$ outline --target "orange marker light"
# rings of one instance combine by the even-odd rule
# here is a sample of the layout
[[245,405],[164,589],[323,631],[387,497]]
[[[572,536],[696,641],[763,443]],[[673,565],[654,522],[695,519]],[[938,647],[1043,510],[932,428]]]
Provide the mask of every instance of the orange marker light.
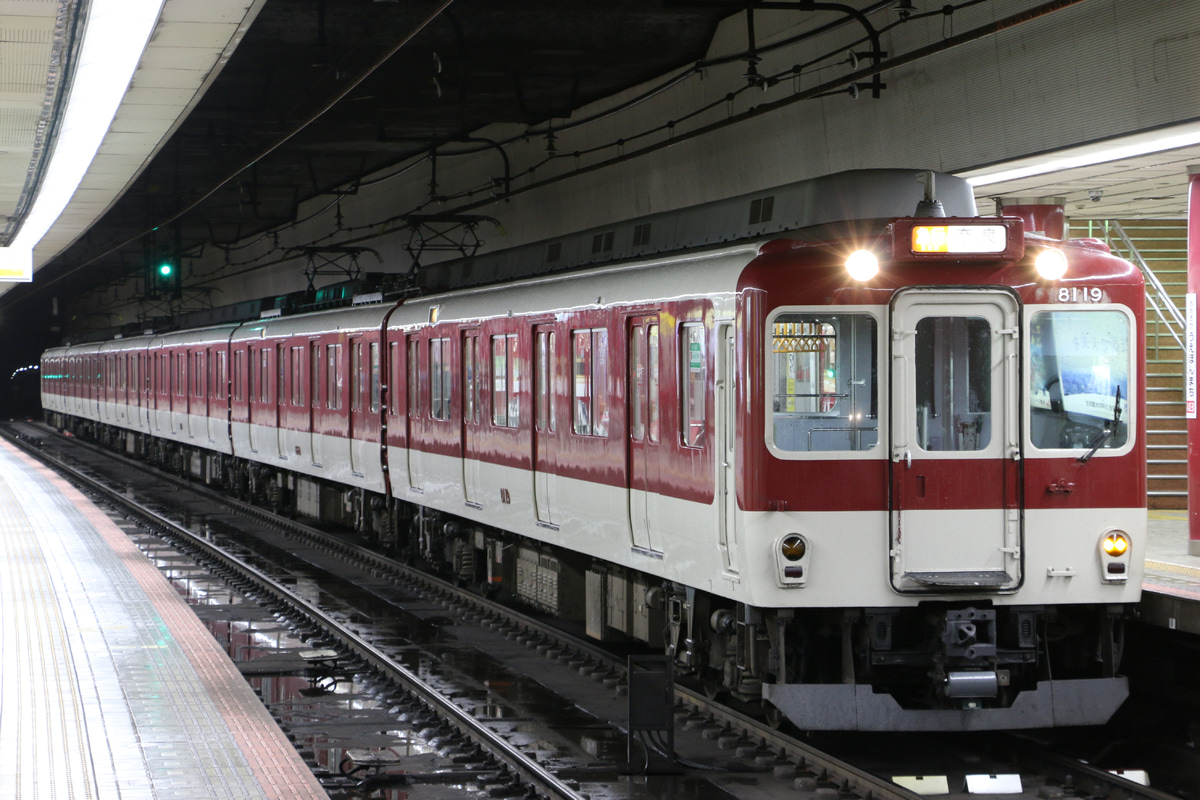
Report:
[[1123,555],[1127,552],[1129,545],[1128,539],[1123,534],[1114,532],[1106,535],[1102,541],[1102,547],[1107,554],[1114,557]]

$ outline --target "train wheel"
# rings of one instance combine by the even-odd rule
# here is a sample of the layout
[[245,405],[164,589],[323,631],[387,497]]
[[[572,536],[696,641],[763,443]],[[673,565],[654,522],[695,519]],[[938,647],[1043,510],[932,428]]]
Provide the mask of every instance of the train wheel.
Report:
[[711,669],[705,669],[700,677],[701,687],[706,697],[711,700],[716,700],[721,697],[723,697],[726,693],[720,674]]
[[764,700],[761,704],[764,719],[771,728],[777,730],[781,728],[788,720],[782,712],[770,702]]

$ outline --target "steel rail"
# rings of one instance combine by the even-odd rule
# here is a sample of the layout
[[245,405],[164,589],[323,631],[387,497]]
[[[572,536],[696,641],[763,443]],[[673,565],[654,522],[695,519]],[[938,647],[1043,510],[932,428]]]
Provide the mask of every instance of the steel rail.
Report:
[[1177,796],[1149,786],[1145,786],[1083,761],[1053,752],[1031,737],[1018,734],[1012,734],[1013,748],[1019,752],[1022,760],[1036,764],[1043,775],[1057,777],[1064,787],[1073,787],[1077,796],[1095,796],[1104,797],[1108,800],[1180,800]]
[[5,430],[3,435],[26,452],[68,474],[70,478],[113,503],[164,529],[221,566],[249,580],[260,590],[278,602],[283,603],[325,631],[333,634],[348,651],[384,676],[395,681],[442,714],[463,733],[482,746],[524,781],[552,797],[568,800],[584,800],[585,796],[575,791],[551,772],[423,682],[415,673],[392,659],[321,609],[251,565],[234,556],[165,516],[136,502],[76,468],[13,437]]
[[[445,601],[471,607],[477,616],[503,620],[506,626],[523,630],[562,649],[575,651],[619,674],[625,672],[624,664],[604,649],[560,631],[530,616],[413,568],[369,548],[243,502],[216,491],[135,462],[119,459],[120,463],[170,482],[290,533],[304,537],[313,544],[424,587]],[[705,695],[676,683],[677,711],[706,719],[708,724],[722,727],[796,764],[797,770],[820,775],[823,782],[838,784],[841,795],[852,793],[873,800],[920,800],[920,795],[823,752]],[[1052,753],[1019,733],[1008,738],[1025,763],[1038,763],[1039,774],[1051,777],[1063,784],[1121,800],[1179,800],[1175,796],[1136,783],[1086,763]],[[337,630],[342,626],[256,569],[219,550],[209,542],[80,473],[71,466],[16,439],[16,443],[44,460],[51,460],[121,504],[128,505],[184,536],[238,571],[248,571],[280,601],[296,607],[315,624]],[[472,717],[421,683],[419,678],[347,629],[348,650],[383,673],[404,674],[399,682],[421,688],[412,690],[427,703],[450,711],[453,723],[469,737],[478,725]],[[481,728],[487,742],[495,741],[525,766],[528,760],[494,732]],[[536,784],[536,773],[550,774],[535,763],[530,773],[513,767],[527,782]],[[117,460],[111,452],[74,438],[69,442]],[[561,797],[578,798],[578,794],[550,775],[567,793]],[[0,433],[13,440],[6,427],[0,426]]]
[[[501,620],[510,628],[519,629],[559,649],[575,651],[624,679],[626,665],[602,647],[576,638],[515,609],[442,580],[357,543],[277,515],[203,486],[139,463],[120,459],[121,464],[174,484],[259,521],[308,540],[313,545],[336,552],[367,567],[390,573],[441,597],[444,601],[470,607],[479,616]],[[706,718],[710,722],[774,752],[797,766],[798,771],[813,773],[851,793],[873,800],[920,800],[920,796],[882,777],[867,772],[777,730],[760,721],[677,683],[675,687],[677,713]],[[361,651],[354,647],[355,654],[376,668],[381,663],[391,670],[391,660],[364,642]],[[293,606],[291,592],[262,575],[278,599]],[[115,459],[111,452],[83,440],[71,439],[69,443]],[[186,537],[205,549],[220,552],[212,544],[184,529]],[[325,626],[328,618],[317,608],[310,617],[316,625]],[[456,715],[474,721],[454,705],[449,706]],[[231,559],[241,572],[241,562],[226,554],[219,557]],[[179,529],[176,524],[164,519],[161,524]],[[440,707],[442,700],[426,699]],[[126,497],[116,495],[121,502],[130,502]],[[359,637],[347,632],[356,642]],[[63,468],[76,471],[64,463]],[[163,518],[149,511],[158,520]]]

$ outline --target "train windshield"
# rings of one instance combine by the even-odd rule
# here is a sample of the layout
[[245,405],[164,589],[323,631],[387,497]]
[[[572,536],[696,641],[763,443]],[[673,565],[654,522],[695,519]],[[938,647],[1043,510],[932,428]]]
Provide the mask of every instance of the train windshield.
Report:
[[1126,315],[1117,311],[1040,311],[1032,316],[1030,330],[1030,433],[1032,444],[1040,449],[1113,449],[1123,447],[1129,438],[1130,377],[1131,367],[1131,325]]
[[837,313],[782,313],[775,316],[769,326],[771,346],[768,367],[768,383],[771,393],[771,439],[778,450],[792,452],[859,451],[872,449],[878,442],[877,321],[869,314],[841,312]]

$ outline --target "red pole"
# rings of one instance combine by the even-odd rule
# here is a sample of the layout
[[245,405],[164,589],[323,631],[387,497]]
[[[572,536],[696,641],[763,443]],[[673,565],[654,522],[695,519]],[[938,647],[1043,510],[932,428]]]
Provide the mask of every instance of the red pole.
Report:
[[[1187,326],[1185,331],[1184,382],[1188,451],[1188,528],[1189,532],[1188,555],[1200,555],[1200,419],[1197,414],[1197,371],[1196,296],[1200,291],[1200,164],[1188,167],[1189,173],[1187,303]],[[1198,502],[1193,503],[1191,498],[1197,498]]]

